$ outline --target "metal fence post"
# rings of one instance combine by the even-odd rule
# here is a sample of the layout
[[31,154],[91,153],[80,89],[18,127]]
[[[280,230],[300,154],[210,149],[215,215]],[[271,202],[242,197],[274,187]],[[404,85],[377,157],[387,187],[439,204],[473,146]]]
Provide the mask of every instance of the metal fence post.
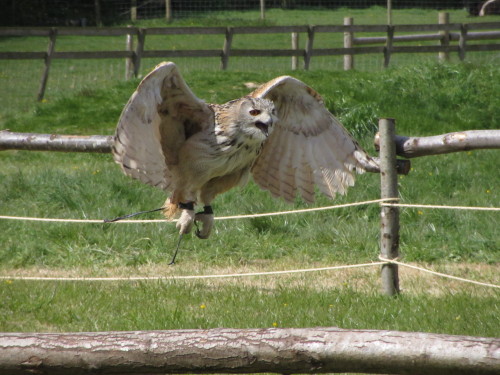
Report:
[[[398,198],[398,182],[396,166],[395,123],[395,119],[379,119],[380,148],[380,165],[381,187],[381,198]],[[399,209],[395,207],[382,206],[381,211],[381,223],[380,240],[381,256],[386,259],[393,259],[398,257],[399,253]],[[399,287],[398,266],[395,264],[383,264],[381,272],[382,286],[384,293],[391,296],[399,293]]]

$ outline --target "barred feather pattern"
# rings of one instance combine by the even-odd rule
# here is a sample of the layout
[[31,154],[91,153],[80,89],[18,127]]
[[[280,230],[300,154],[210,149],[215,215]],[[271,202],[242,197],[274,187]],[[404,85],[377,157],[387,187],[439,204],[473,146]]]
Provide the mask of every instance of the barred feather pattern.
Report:
[[257,184],[275,196],[292,203],[298,195],[306,202],[314,202],[315,188],[332,199],[336,193],[344,194],[355,181],[355,172],[363,173],[363,166],[375,163],[326,108],[320,95],[302,82],[289,76],[279,77],[265,84],[249,95],[221,105],[206,103],[194,95],[173,63],[167,62],[159,65],[142,81],[124,108],[117,127],[113,149],[114,159],[127,175],[168,192],[170,196],[166,203],[166,216],[173,217],[177,212],[180,201],[208,205],[218,195],[236,186],[245,185],[251,174]]

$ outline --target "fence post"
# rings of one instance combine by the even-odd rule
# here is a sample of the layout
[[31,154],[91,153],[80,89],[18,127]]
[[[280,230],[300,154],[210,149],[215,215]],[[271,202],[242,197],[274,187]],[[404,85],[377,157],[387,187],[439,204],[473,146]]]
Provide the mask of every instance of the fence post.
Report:
[[[344,34],[344,48],[352,48],[353,46],[353,42],[354,36],[352,31],[345,31]],[[354,68],[354,56],[351,54],[347,54],[345,55],[344,56],[344,70],[350,70]],[[344,20],[344,26],[352,26],[353,24],[353,18],[351,17],[345,17]]]
[[130,10],[131,16],[131,21],[135,22],[137,19],[137,0],[131,0],[131,6]]
[[[299,48],[299,33],[295,32],[292,32],[291,35],[291,45],[293,50],[298,50]],[[291,65],[291,69],[293,70],[297,70],[298,62],[298,56],[292,56]]]
[[308,35],[308,39],[306,45],[305,53],[304,58],[304,70],[308,70],[310,65],[310,61],[312,57],[314,38],[314,26],[309,26],[307,31]]
[[389,65],[390,60],[391,56],[392,48],[394,33],[394,26],[387,25],[387,34],[386,45],[384,49],[384,66],[386,69]]
[[265,0],[260,0],[260,19],[263,20],[265,19]]
[[146,31],[145,29],[140,28],[138,29],[137,30],[137,39],[138,41],[137,46],[135,51],[135,55],[133,60],[134,68],[134,75],[136,78],[139,77],[140,71],[140,67],[142,55],[144,48],[145,41]]
[[459,57],[462,62],[465,58],[466,50],[466,42],[468,29],[466,24],[462,24],[460,29],[459,48]]
[[172,19],[171,4],[171,0],[165,0],[165,18],[167,22],[170,22]]
[[[133,35],[134,34],[130,33],[126,35],[126,51],[132,52],[133,56],[131,57],[127,57],[125,60],[125,80],[129,80],[133,77],[134,73],[134,60],[135,56],[134,51],[134,42]],[[127,27],[131,28],[131,25]]]
[[[398,198],[398,183],[396,165],[395,124],[395,119],[379,119],[380,148],[380,165],[381,187],[381,198]],[[398,257],[399,253],[399,211],[397,207],[381,206],[381,223],[380,240],[381,256],[387,259],[393,259]],[[395,264],[384,264],[381,271],[382,287],[384,293],[391,296],[399,293],[399,287],[398,266]]]
[[[439,32],[441,36],[440,42],[441,46],[448,47],[450,39],[449,30],[447,27],[446,29]],[[439,12],[438,17],[438,21],[440,25],[449,25],[449,13],[445,12]],[[439,52],[439,61],[448,61],[449,59],[449,53],[450,52],[447,51],[443,52]]]
[[51,64],[52,56],[53,52],[54,52],[57,35],[57,28],[51,28],[49,36],[49,40],[46,57],[45,58],[45,65],[41,80],[37,98],[38,101],[42,101],[44,96],[48,79]]
[[228,66],[228,64],[233,35],[233,31],[232,27],[227,27],[226,32],[224,44],[221,59],[221,68],[222,70],[226,70]]

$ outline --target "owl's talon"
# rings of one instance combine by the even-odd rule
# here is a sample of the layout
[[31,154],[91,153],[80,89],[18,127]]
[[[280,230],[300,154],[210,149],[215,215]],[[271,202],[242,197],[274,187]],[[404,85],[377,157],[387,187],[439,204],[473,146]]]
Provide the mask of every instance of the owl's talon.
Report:
[[208,239],[212,230],[214,223],[214,218],[213,211],[211,206],[205,206],[203,212],[200,212],[195,215],[195,222],[201,222],[202,226],[201,230],[197,227],[195,233],[198,238],[203,239]]
[[182,209],[182,213],[177,222],[176,227],[181,235],[190,233],[191,230],[195,219],[195,215],[194,210],[188,209]]

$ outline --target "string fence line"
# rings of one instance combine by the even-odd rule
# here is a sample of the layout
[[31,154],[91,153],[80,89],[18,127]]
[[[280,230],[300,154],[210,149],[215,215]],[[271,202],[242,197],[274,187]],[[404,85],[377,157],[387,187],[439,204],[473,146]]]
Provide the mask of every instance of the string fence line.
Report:
[[389,259],[379,256],[380,261],[376,262],[348,265],[333,266],[316,268],[286,270],[278,271],[249,272],[245,273],[218,274],[208,275],[182,275],[160,276],[139,276],[117,277],[56,277],[4,275],[0,276],[0,280],[17,281],[49,281],[72,282],[101,282],[144,281],[164,281],[187,280],[218,279],[229,278],[236,278],[262,276],[275,276],[314,272],[337,270],[378,266],[389,264],[395,264],[424,272],[441,277],[469,283],[481,286],[496,288],[500,288],[500,285],[490,283],[480,282],[475,280],[463,278],[435,271],[422,267],[401,262],[395,259]]
[[[274,216],[321,211],[342,208],[366,205],[381,203],[390,201],[399,200],[399,198],[385,198],[383,199],[379,199],[364,201],[328,206],[284,211],[264,213],[240,215],[226,216],[215,217],[215,220],[228,220]],[[75,223],[100,224],[109,224],[103,220],[89,219],[72,219],[50,218],[26,217],[0,215],[0,219],[11,220],[29,221],[52,222]],[[156,223],[175,222],[178,220],[156,219],[152,219],[150,220],[122,220],[114,222],[111,224],[120,223]]]
[[436,205],[413,204],[393,203],[381,202],[381,206],[393,207],[416,208],[440,209],[461,210],[466,210],[487,211],[500,211],[500,207],[494,207],[460,206]]
[[314,272],[365,267],[381,265],[386,264],[386,262],[380,261],[379,262],[375,262],[359,264],[334,266],[316,268],[300,269],[276,271],[249,272],[245,273],[218,274],[208,275],[182,275],[160,276],[141,276],[119,277],[52,277],[10,276],[0,276],[0,280],[24,280],[47,281],[159,281],[182,280],[211,279],[248,277],[259,276],[282,275],[290,274]]
[[389,259],[379,256],[379,259],[387,264],[396,264],[401,266],[410,268],[442,277],[460,281],[474,284],[482,286],[497,288],[500,288],[500,285],[492,284],[459,277],[431,270],[418,266],[416,266],[398,261],[397,259]]

